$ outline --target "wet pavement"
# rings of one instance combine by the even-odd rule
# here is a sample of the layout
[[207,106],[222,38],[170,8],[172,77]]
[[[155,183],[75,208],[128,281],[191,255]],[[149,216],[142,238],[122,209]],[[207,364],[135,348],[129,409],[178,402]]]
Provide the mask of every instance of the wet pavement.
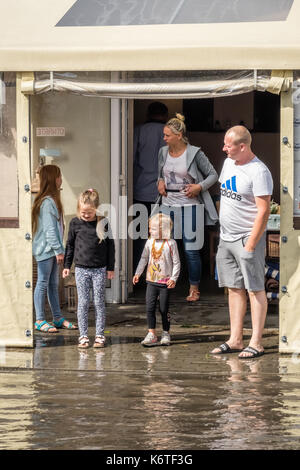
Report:
[[[252,360],[241,360],[234,354],[211,356],[208,352],[228,338],[227,300],[223,295],[213,299],[203,298],[197,305],[188,306],[177,298],[171,303],[172,323],[172,344],[168,347],[157,346],[150,348],[141,347],[140,343],[146,332],[146,318],[143,304],[138,298],[125,305],[112,305],[108,307],[106,335],[108,345],[102,350],[77,350],[77,331],[61,330],[56,334],[35,333],[35,349],[0,349],[0,450],[68,449],[111,450],[157,450],[168,449],[195,450],[300,449],[300,360],[296,357],[278,355],[278,313],[270,308],[264,336],[265,356]],[[245,344],[250,336],[250,318],[248,314],[245,326]],[[90,339],[93,340],[93,311],[90,315]],[[68,319],[75,320],[75,315],[66,313]],[[158,320],[158,333],[162,326]]]

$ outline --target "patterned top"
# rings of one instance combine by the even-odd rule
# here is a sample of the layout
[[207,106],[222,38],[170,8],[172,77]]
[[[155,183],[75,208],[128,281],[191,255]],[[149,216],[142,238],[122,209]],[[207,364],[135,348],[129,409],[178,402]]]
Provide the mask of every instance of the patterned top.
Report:
[[[143,272],[147,264],[146,280],[147,282],[165,284],[170,279],[176,282],[180,273],[180,260],[176,241],[173,239],[163,241],[149,238],[146,243],[139,263],[135,274],[140,276]],[[161,255],[158,259],[154,259],[152,252],[153,242],[154,242],[156,252],[159,252],[164,242],[164,244]]]

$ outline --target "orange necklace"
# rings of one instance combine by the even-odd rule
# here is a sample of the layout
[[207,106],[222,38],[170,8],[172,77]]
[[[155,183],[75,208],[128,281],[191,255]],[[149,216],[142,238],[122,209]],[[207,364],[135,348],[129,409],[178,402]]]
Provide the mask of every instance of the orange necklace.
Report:
[[165,241],[165,239],[163,242],[159,250],[156,250],[155,247],[155,240],[154,238],[152,245],[151,253],[152,257],[154,260],[158,260],[161,256],[164,247]]

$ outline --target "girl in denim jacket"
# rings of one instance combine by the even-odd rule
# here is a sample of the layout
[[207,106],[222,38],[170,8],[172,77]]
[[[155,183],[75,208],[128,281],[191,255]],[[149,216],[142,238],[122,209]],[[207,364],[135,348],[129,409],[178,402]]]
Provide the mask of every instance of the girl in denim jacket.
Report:
[[[59,265],[63,263],[64,257],[63,234],[63,210],[60,195],[60,188],[62,183],[62,179],[60,169],[55,165],[46,165],[41,168],[39,173],[40,183],[40,188],[33,205],[32,210],[33,254],[37,263],[37,281],[34,293],[34,303],[36,316],[35,329],[43,332],[52,333],[56,333],[59,328],[77,329],[77,327],[65,319],[62,315],[60,307],[58,285],[59,287]],[[53,322],[54,326],[45,320],[45,304],[46,292],[53,317]]]

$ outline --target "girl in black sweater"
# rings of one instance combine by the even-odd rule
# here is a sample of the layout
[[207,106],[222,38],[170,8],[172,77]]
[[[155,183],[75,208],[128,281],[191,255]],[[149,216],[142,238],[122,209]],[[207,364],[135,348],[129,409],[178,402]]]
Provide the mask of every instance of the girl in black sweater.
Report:
[[94,347],[104,347],[105,343],[105,338],[104,333],[106,314],[105,305],[105,294],[106,278],[113,279],[114,275],[115,251],[114,242],[107,219],[97,216],[97,209],[99,206],[99,196],[97,191],[93,189],[90,189],[80,194],[77,206],[77,217],[73,218],[70,223],[65,255],[63,275],[64,278],[68,276],[73,262],[75,263],[75,275],[78,298],[78,304],[77,313],[79,330],[80,334],[78,347],[83,348],[89,347],[88,328],[88,313],[90,301],[90,288],[93,287],[93,296],[96,320],[96,331]]

